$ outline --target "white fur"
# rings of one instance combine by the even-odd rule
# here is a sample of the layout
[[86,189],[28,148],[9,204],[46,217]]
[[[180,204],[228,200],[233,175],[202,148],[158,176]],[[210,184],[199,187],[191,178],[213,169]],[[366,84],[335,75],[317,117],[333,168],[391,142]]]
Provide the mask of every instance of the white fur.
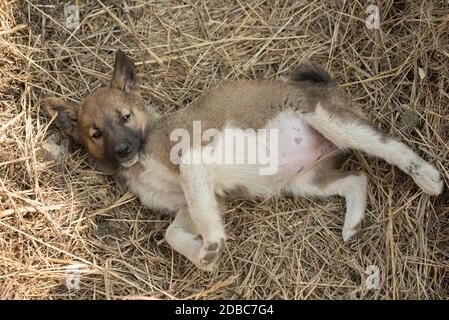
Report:
[[[224,242],[226,237],[225,233],[224,226],[221,220],[221,214],[219,210],[215,195],[214,186],[214,182],[209,175],[207,166],[202,164],[184,164],[181,159],[180,170],[181,184],[185,197],[190,216],[197,228],[203,239],[203,246],[200,251],[199,258],[201,264],[207,266],[207,264],[204,260],[206,255],[210,253],[209,246],[213,244],[217,245],[214,251]],[[192,150],[192,153],[201,152],[200,150]],[[186,157],[191,156],[187,153]]]
[[143,165],[144,169],[142,173],[137,176],[126,171],[124,173],[125,178],[128,186],[133,193],[137,195],[141,202],[146,206],[150,208],[161,209],[167,209],[171,211],[176,211],[186,206],[183,190],[182,190],[180,182],[180,177],[171,171],[152,157],[141,156],[139,162]]
[[286,185],[283,191],[299,196],[326,196],[338,195],[344,197],[346,201],[346,214],[342,234],[344,241],[351,239],[357,232],[360,224],[363,220],[366,206],[367,180],[366,176],[362,172],[358,175],[349,175],[346,177],[327,184],[324,186],[320,186],[315,183],[315,176],[320,173],[320,168],[318,167],[310,170],[303,175],[299,175]]
[[208,271],[212,271],[214,264],[205,265],[200,262],[200,252],[204,242],[198,237],[198,232],[186,208],[184,208],[179,210],[173,222],[167,229],[165,234],[165,238],[172,248],[189,259],[193,263],[199,268]]
[[137,153],[133,158],[126,162],[120,164],[124,167],[127,168],[132,166],[139,161],[139,156]]

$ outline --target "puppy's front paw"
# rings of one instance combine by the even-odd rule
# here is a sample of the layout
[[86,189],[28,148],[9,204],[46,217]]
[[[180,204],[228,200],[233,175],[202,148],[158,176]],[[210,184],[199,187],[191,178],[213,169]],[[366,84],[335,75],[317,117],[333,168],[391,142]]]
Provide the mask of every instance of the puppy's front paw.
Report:
[[201,249],[199,254],[200,268],[207,271],[212,271],[219,257],[224,249],[224,238],[216,241],[205,241]]

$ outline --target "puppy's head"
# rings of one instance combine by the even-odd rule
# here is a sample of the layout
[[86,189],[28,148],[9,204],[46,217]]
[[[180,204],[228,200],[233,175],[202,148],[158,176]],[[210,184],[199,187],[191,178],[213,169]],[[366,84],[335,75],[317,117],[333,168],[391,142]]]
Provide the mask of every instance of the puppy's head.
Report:
[[142,149],[150,119],[150,115],[139,93],[134,63],[121,51],[117,51],[115,59],[115,66],[111,82],[109,86],[99,88],[91,94],[87,96],[81,104],[71,102],[58,98],[47,98],[42,102],[46,110],[52,117],[56,113],[56,122],[72,137],[74,141],[84,146],[89,154],[104,164],[111,168],[129,167],[135,164],[139,158],[139,153]]

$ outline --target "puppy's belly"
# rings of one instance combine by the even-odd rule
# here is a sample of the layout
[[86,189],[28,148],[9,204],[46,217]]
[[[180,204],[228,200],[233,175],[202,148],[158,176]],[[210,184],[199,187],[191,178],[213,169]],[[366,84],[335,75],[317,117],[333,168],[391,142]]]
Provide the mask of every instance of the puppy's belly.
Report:
[[276,178],[289,177],[307,168],[324,155],[337,147],[334,144],[321,135],[317,130],[312,127],[293,111],[288,111],[281,114],[269,123],[269,127],[274,129],[279,128],[279,144],[278,148],[279,160],[279,170]]
[[[311,166],[324,155],[336,148],[336,146],[303,120],[302,116],[293,111],[286,111],[281,113],[275,118],[269,121],[266,127],[266,138],[262,140],[260,135],[256,133],[257,148],[250,145],[245,146],[246,155],[237,155],[237,157],[248,159],[247,154],[253,152],[256,148],[258,156],[256,164],[249,163],[229,165],[212,165],[210,169],[214,180],[217,194],[223,194],[237,187],[245,187],[250,194],[263,197],[268,196],[278,191],[292,178],[305,169]],[[221,146],[221,141],[216,145],[226,151],[226,147]]]

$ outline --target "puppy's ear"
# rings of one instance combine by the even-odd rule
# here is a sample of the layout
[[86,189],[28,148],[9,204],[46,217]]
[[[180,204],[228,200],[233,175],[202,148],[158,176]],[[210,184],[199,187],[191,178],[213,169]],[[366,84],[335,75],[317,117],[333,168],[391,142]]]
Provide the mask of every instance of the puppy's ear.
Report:
[[110,86],[113,88],[119,89],[128,92],[135,90],[138,87],[137,82],[137,78],[135,70],[135,65],[121,50],[117,50],[115,57],[115,61],[114,70]]
[[69,135],[75,140],[75,142],[79,143],[78,120],[79,104],[62,99],[58,98],[45,98],[43,101],[43,105],[48,114],[52,117],[57,113],[56,119],[56,123]]

